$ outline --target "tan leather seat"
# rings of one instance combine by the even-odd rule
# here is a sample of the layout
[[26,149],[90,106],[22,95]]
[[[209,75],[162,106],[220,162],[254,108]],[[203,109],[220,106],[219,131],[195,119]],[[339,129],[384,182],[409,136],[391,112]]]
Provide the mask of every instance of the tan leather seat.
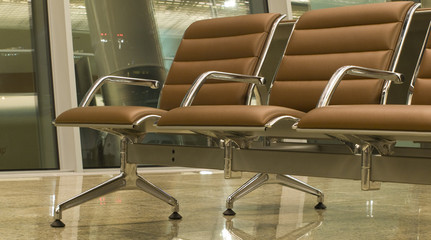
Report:
[[[425,142],[431,142],[431,99],[429,95],[431,88],[431,72],[428,67],[431,62],[431,42],[428,34],[422,46],[422,58],[418,64],[410,86],[409,98],[406,103],[414,105],[348,105],[326,106],[314,109],[303,116],[297,125],[297,131],[301,133],[316,134],[324,134],[340,140],[361,153],[361,190],[370,190],[379,189],[381,180],[397,182],[426,183],[429,173],[423,163],[418,164],[410,159],[397,162],[394,158],[390,157],[394,152],[396,143],[401,140]],[[389,159],[386,163],[377,163],[374,156],[375,150],[381,155]],[[408,168],[411,172],[403,171]]]
[[409,131],[426,132],[431,131],[431,110],[430,106],[431,102],[430,94],[431,90],[431,69],[428,67],[431,63],[431,41],[428,41],[423,53],[423,56],[417,77],[414,82],[414,91],[412,96],[411,105],[350,105],[328,106],[312,110],[303,117],[298,124],[298,129],[326,129],[321,132],[328,132],[328,129],[346,129],[367,130],[400,131]]
[[[162,129],[188,129],[199,133],[226,139],[225,152],[233,151],[232,141],[240,148],[248,148],[257,137],[265,136],[287,138],[294,138],[296,133],[291,129],[293,124],[316,106],[324,88],[335,72],[343,66],[352,65],[381,70],[394,70],[396,59],[399,55],[399,44],[408,19],[408,14],[411,9],[415,9],[412,2],[390,2],[384,3],[352,6],[310,11],[300,17],[292,34],[271,90],[269,105],[263,106],[246,106],[242,105],[232,106],[219,105],[215,106],[186,106],[173,109],[164,114],[156,125]],[[341,82],[332,99],[332,104],[375,104],[386,100],[380,96],[387,85],[384,80],[350,76]],[[318,202],[315,208],[322,209],[326,208],[323,203],[323,192],[290,176],[278,173],[270,173],[277,176],[271,177],[267,172],[257,174],[227,198],[225,215],[234,215],[233,202],[266,183],[278,183],[317,196]],[[234,162],[232,155],[226,154],[225,159],[225,173],[229,173]]]
[[[393,2],[386,3],[362,5],[310,11],[301,16],[295,27],[272,88],[268,108],[275,106],[285,107],[287,109],[278,109],[278,114],[273,115],[273,117],[288,115],[298,118],[315,107],[322,92],[332,74],[339,68],[346,65],[354,65],[377,69],[388,70],[391,66],[406,14],[414,3],[411,2]],[[177,108],[170,111],[159,120],[157,125],[161,127],[178,126],[251,126],[251,123],[257,123],[262,119],[273,120],[266,115],[268,111],[263,111],[265,107],[241,106],[232,106],[225,112],[225,106],[212,106],[206,110],[201,107],[190,106],[185,108]],[[338,87],[330,104],[376,104],[380,102],[382,89],[384,81],[379,79],[363,79],[356,77],[349,77]],[[239,122],[240,117],[246,111],[255,111],[247,121]],[[259,122],[260,126],[264,127],[269,122]],[[204,110],[206,117],[201,117]]]
[[[268,13],[204,20],[193,23],[185,32],[162,90],[158,108],[135,106],[87,106],[88,98],[79,107],[68,110],[62,113],[55,119],[54,124],[58,126],[87,127],[118,135],[122,138],[120,155],[121,169],[119,175],[57,206],[55,211],[53,227],[65,227],[61,220],[62,210],[64,210],[105,194],[115,191],[128,185],[135,185],[140,189],[158,198],[172,206],[172,214],[169,219],[180,219],[179,206],[175,198],[166,193],[137,174],[137,164],[127,162],[127,148],[129,143],[137,143],[142,136],[154,129],[153,125],[155,121],[168,110],[180,106],[182,99],[193,82],[202,74],[208,71],[216,71],[257,76],[260,72],[261,67],[273,35],[276,26],[283,16],[273,13]],[[251,98],[251,85],[243,82],[231,83],[210,80],[196,98],[196,104],[246,104]],[[156,86],[155,82],[143,81],[137,79],[121,78],[120,83],[129,82]],[[93,87],[90,96],[105,80],[114,81],[116,77],[105,77],[98,80]]]
[[[158,109],[143,107],[131,107],[120,108],[113,106],[97,106],[86,108],[79,107],[68,110],[60,114],[55,120],[55,126],[76,126],[93,124],[92,128],[97,128],[97,125],[118,124],[118,119],[122,119],[121,123],[132,125],[146,115],[162,115],[164,111],[180,106],[181,101],[195,79],[201,74],[208,71],[219,71],[250,75],[258,74],[258,62],[262,60],[264,47],[274,22],[281,15],[272,13],[268,14],[258,14],[198,21],[192,24],[185,32],[162,90]],[[212,81],[208,81],[195,100],[197,104],[246,104],[250,85],[243,83],[231,83]],[[131,116],[130,111],[137,113]]]
[[216,105],[218,106],[197,106],[177,108],[170,111],[158,121],[158,126],[170,125],[181,126],[265,126],[269,121],[278,117],[289,115],[298,118],[302,117],[305,113],[297,110],[278,106],[252,106]]
[[423,105],[340,105],[334,105],[315,109],[306,114],[302,118],[298,124],[298,128],[303,129],[344,129],[375,130],[402,131],[431,131],[431,106]]

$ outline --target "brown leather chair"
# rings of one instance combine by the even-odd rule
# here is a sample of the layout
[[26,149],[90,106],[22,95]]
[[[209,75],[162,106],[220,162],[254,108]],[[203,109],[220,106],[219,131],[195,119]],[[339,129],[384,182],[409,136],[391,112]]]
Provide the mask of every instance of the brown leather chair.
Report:
[[[333,88],[328,90],[326,103],[306,114],[299,122],[297,128],[299,132],[324,134],[348,143],[356,144],[361,152],[362,160],[361,186],[363,190],[371,190],[380,188],[380,182],[372,179],[372,173],[376,179],[379,174],[376,170],[373,174],[372,165],[373,150],[377,150],[380,155],[387,156],[392,155],[397,141],[429,142],[431,138],[431,99],[429,95],[431,88],[431,71],[428,67],[431,63],[431,41],[428,41],[429,33],[428,33],[422,47],[421,55],[418,61],[410,86],[407,105],[371,105],[367,104],[361,105],[328,105],[330,92],[335,89],[336,83]],[[420,174],[420,170],[426,166],[421,164],[414,171],[416,176],[414,180],[408,177],[405,171],[398,172],[395,168],[388,180],[396,182],[402,182],[423,183],[427,181],[428,172]],[[386,172],[391,172],[390,165],[386,165]],[[413,169],[416,164],[409,164],[407,168]],[[397,165],[393,160],[391,165]]]
[[[332,104],[376,104],[386,102],[386,94],[392,80],[399,81],[402,75],[392,72],[396,66],[406,30],[410,22],[411,15],[418,6],[410,2],[389,2],[310,11],[304,14],[297,22],[292,34],[272,88],[268,105],[254,106],[195,106],[191,105],[196,86],[191,89],[183,102],[182,107],[173,109],[161,117],[157,124],[160,129],[169,129],[188,130],[225,139],[227,149],[235,147],[246,149],[257,137],[284,138],[306,138],[307,134],[299,134],[291,127],[309,111],[316,107],[321,94],[331,77],[344,77],[345,81],[341,82],[332,99]],[[318,203],[315,208],[326,208],[323,204],[323,194],[318,190],[287,175],[277,174],[259,173],[242,186],[227,199],[227,215],[235,215],[232,209],[234,201],[266,183],[278,183],[318,196]],[[225,166],[232,166],[230,162]]]
[[[127,148],[129,143],[138,143],[148,132],[159,131],[152,126],[166,111],[179,106],[184,96],[195,79],[210,79],[196,99],[196,104],[246,104],[251,101],[253,84],[263,82],[263,78],[259,76],[261,67],[276,27],[283,17],[279,14],[268,13],[204,20],[193,23],[185,32],[170,70],[162,89],[158,108],[135,106],[88,106],[98,89],[106,82],[141,85],[155,88],[159,86],[158,81],[112,76],[106,76],[97,81],[84,98],[79,107],[71,109],[62,113],[55,119],[54,124],[58,127],[68,126],[75,127],[87,127],[121,136],[121,169],[119,175],[57,206],[55,212],[53,227],[63,227],[61,220],[62,211],[92,199],[125,187],[134,186],[158,198],[172,206],[173,212],[169,219],[180,219],[178,201],[137,174],[137,165],[127,162]],[[235,82],[219,82],[217,78],[234,80],[238,78],[247,81]]]

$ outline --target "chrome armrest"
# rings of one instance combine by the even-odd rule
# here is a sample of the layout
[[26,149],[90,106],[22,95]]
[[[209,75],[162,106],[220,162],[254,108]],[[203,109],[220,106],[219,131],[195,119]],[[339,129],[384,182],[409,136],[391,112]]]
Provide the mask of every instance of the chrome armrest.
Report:
[[394,72],[376,69],[367,68],[363,67],[355,66],[343,66],[336,71],[332,76],[325,88],[319,100],[317,107],[321,107],[329,105],[329,103],[337,87],[345,75],[351,75],[371,78],[382,79],[393,82],[396,84],[402,84],[404,80],[404,76],[402,74]]
[[220,80],[225,81],[242,82],[260,85],[264,85],[265,81],[264,77],[247,75],[231,73],[215,71],[209,71],[202,74],[196,79],[191,87],[188,91],[181,104],[181,107],[191,106],[194,99],[200,89],[206,80]]
[[87,92],[85,96],[83,98],[79,106],[80,107],[84,107],[89,105],[95,94],[102,86],[104,84],[107,82],[132,85],[145,86],[149,87],[153,89],[156,89],[160,87],[160,85],[159,81],[155,80],[146,79],[134,78],[118,76],[113,76],[107,75],[109,76],[104,76],[96,80],[96,81],[92,86]]

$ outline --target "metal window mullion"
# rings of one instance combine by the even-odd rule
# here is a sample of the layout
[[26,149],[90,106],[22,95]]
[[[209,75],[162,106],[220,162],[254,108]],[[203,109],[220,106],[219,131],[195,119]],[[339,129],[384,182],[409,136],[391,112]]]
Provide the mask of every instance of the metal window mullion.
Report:
[[[56,116],[66,110],[77,106],[76,86],[74,70],[73,47],[70,12],[68,0],[48,0],[48,17],[49,31],[51,50],[52,72],[54,97],[54,104]],[[58,128],[57,132],[58,148],[60,170],[65,171],[73,171],[82,172],[82,162],[80,136],[78,128]]]

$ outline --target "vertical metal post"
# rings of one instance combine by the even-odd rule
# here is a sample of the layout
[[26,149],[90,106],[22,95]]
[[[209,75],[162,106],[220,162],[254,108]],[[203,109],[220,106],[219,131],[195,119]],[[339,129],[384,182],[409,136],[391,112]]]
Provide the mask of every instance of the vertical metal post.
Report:
[[372,158],[372,154],[374,147],[369,144],[366,144],[362,146],[361,162],[361,189],[365,191],[370,190],[376,190],[380,189],[380,182],[377,182],[371,181],[371,174]]
[[[68,0],[48,0],[48,17],[51,54],[51,61],[56,64],[52,64],[52,71],[55,111],[57,115],[64,111],[77,106],[76,89],[73,53],[73,44],[70,15]],[[78,172],[82,172],[82,162],[81,147],[79,129],[75,128],[57,128],[58,147],[60,166],[60,170],[72,170]]]
[[241,178],[242,174],[241,172],[236,172],[232,171],[233,150],[234,148],[231,140],[225,140],[224,143],[224,158],[225,162],[224,167],[224,175],[225,179],[237,178]]

